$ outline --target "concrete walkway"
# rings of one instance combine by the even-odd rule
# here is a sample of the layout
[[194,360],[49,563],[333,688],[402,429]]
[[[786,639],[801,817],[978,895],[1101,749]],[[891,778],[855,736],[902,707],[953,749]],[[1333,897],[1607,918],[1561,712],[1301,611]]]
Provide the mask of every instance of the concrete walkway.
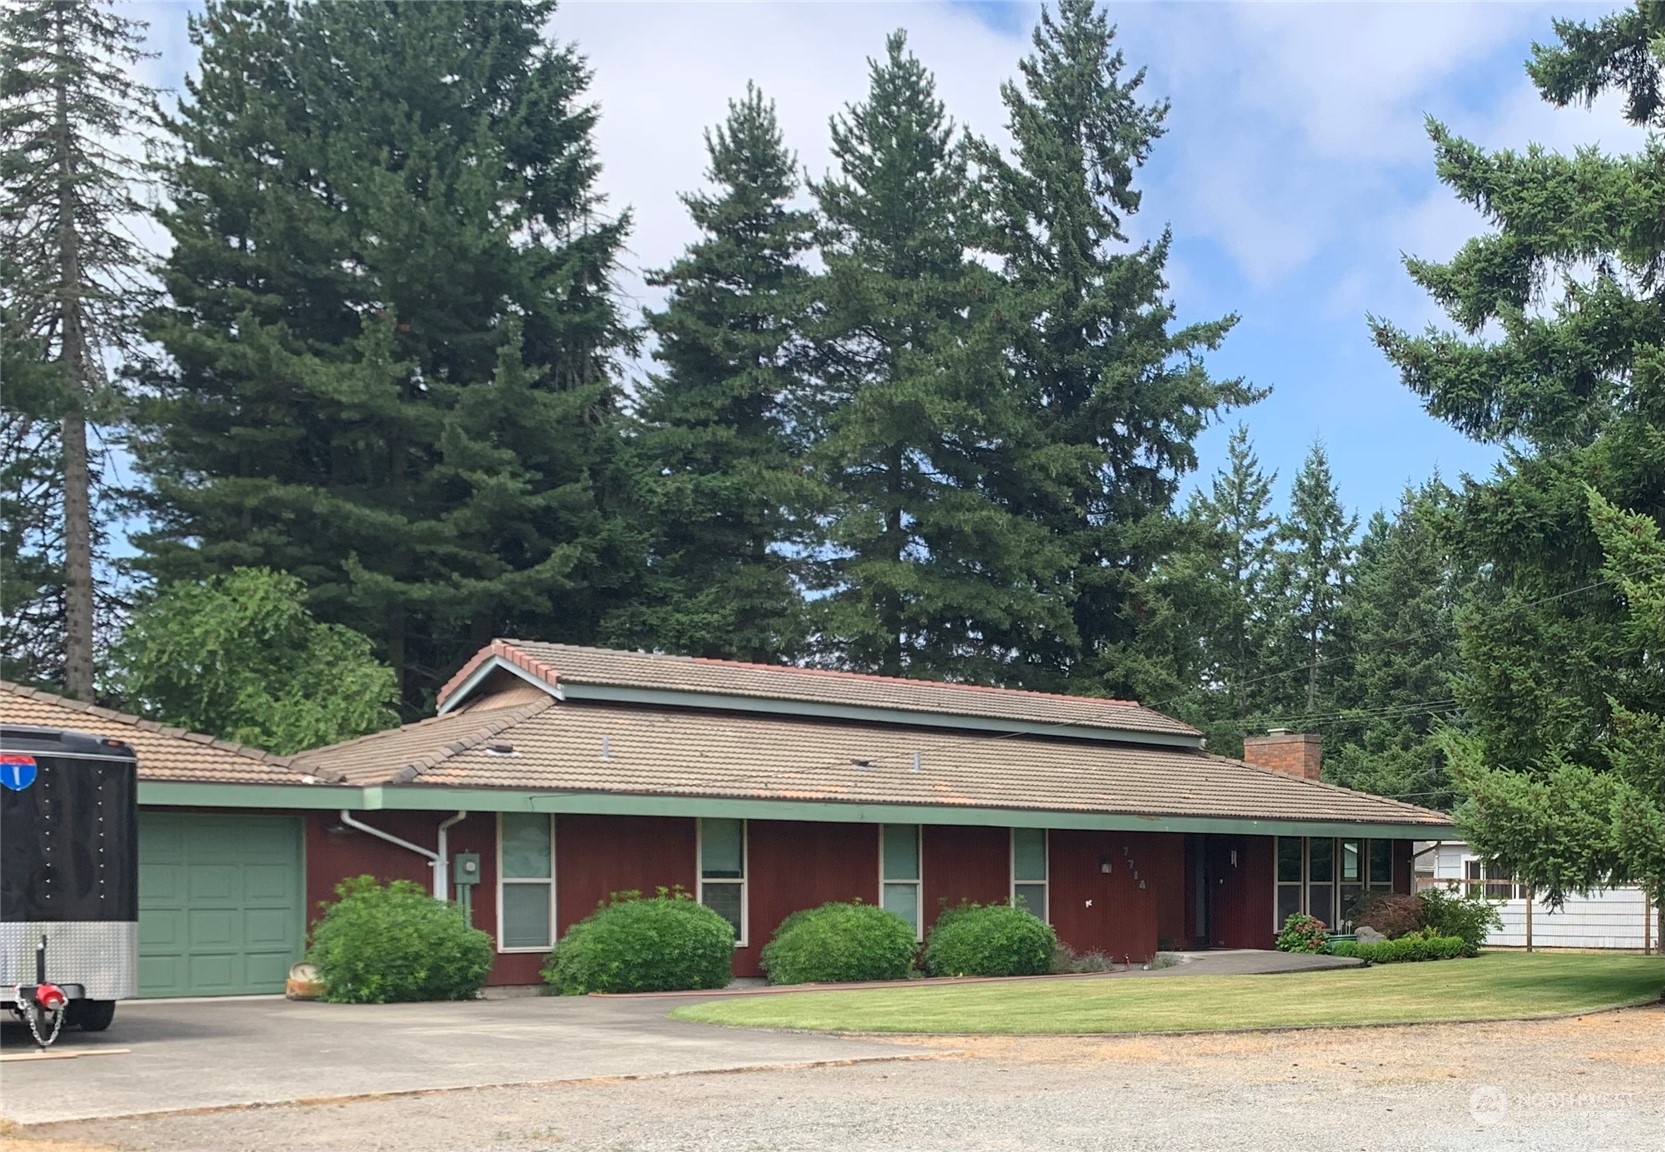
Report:
[[[124,1053],[66,1059],[9,1061],[3,1065],[0,1116],[17,1124],[337,1097],[611,1077],[634,1077],[905,1057],[925,1049],[846,1038],[717,1028],[667,1019],[670,1005],[659,999],[538,997],[457,1003],[350,1006],[262,999],[122,1003],[110,1030],[100,1034],[69,1031],[51,1049],[55,1053],[129,1049]],[[7,1025],[0,1043],[7,1055],[31,1050],[27,1032]]]

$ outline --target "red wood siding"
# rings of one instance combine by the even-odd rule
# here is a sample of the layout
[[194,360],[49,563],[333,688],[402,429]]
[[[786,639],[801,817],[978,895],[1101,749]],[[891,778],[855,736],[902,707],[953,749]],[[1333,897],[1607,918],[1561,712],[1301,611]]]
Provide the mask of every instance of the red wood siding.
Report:
[[[1141,962],[1158,951],[1160,902],[1182,900],[1183,858],[1163,841],[1179,839],[1165,834],[1080,830],[1053,830],[1050,837],[1049,874],[1049,916],[1062,942],[1079,951],[1100,951]],[[1181,913],[1164,912],[1161,918],[1175,922]],[[1100,867],[1106,858],[1111,866],[1108,875]]]
[[1002,827],[949,826],[926,825],[923,829],[923,909],[928,931],[943,907],[955,907],[963,901],[980,904],[1006,903],[1010,898],[1010,829]]
[[[384,882],[399,879],[411,880],[431,891],[434,882],[427,858],[342,824],[336,812],[312,812],[305,819],[306,886],[309,925],[319,917],[319,904],[335,900],[335,887],[346,878],[369,874]],[[437,839],[437,824],[450,813],[379,811],[355,813],[355,819],[425,848],[434,849]],[[494,839],[484,839],[479,849],[456,847],[455,851],[492,850]]]
[[1246,844],[1242,860],[1244,864],[1244,881],[1242,897],[1247,924],[1241,943],[1232,946],[1265,949],[1271,949],[1275,943],[1275,874],[1276,862],[1274,837],[1245,837]]
[[696,893],[695,822],[692,818],[563,815],[558,818],[556,836],[558,933],[592,913],[612,892],[635,890],[652,897],[659,887],[684,889],[691,897]]
[[879,902],[879,829],[877,825],[815,822],[758,821],[748,821],[748,947],[736,949],[734,971],[739,977],[760,975],[759,954],[780,923],[793,912],[833,901],[861,900],[867,903]]
[[1145,861],[1141,861],[1141,874],[1146,880],[1155,906],[1158,947],[1168,949],[1184,949],[1191,945],[1185,937],[1186,927],[1185,912],[1186,908],[1184,836],[1175,834],[1148,836]]

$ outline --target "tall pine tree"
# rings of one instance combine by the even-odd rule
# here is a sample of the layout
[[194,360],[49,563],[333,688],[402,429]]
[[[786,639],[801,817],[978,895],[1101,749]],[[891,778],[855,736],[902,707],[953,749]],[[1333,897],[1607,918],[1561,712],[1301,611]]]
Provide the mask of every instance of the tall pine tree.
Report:
[[813,243],[813,215],[791,207],[798,190],[795,157],[784,145],[772,103],[751,86],[742,100],[730,103],[727,121],[706,133],[710,190],[681,197],[700,236],[672,266],[649,277],[649,283],[670,289],[666,308],[647,315],[660,368],[643,389],[638,407],[639,428],[628,451],[635,504],[650,548],[646,597],[607,621],[607,637],[632,646],[713,657],[773,662],[798,656],[806,640],[804,606],[796,582],[805,490],[799,459],[807,446],[801,379],[804,353],[797,323],[808,273],[801,256]]
[[629,216],[607,217],[595,187],[594,108],[583,101],[588,72],[578,54],[541,38],[554,4],[239,2],[215,0],[190,24],[200,69],[169,128],[179,151],[166,179],[172,205],[159,214],[173,244],[161,271],[170,300],[148,316],[148,333],[162,354],[145,365],[138,461],[154,487],[144,564],[161,579],[201,578],[242,566],[266,566],[303,579],[318,617],[369,634],[399,676],[405,709],[418,712],[470,650],[500,631],[587,642],[640,573],[629,528],[606,510],[616,439],[612,358],[632,340],[608,289]]
[[818,438],[811,461],[824,492],[827,535],[818,641],[824,658],[877,672],[998,683],[1025,682],[1028,654],[1071,630],[1064,580],[1065,556],[1042,524],[1011,511],[1013,492],[1058,493],[1046,447],[1006,373],[998,280],[974,256],[981,225],[966,140],[946,115],[930,75],[896,32],[870,70],[870,93],[830,123],[836,171],[811,187],[822,216],[820,251],[826,270],[816,280],[809,336],[817,344]]
[[1444,754],[1433,734],[1443,724],[1461,724],[1453,693],[1460,670],[1456,621],[1468,585],[1445,536],[1456,495],[1437,477],[1419,489],[1406,489],[1394,517],[1377,511],[1363,535],[1342,604],[1352,653],[1348,679],[1337,686],[1338,715],[1320,727],[1326,738],[1325,776],[1342,785],[1446,809],[1454,802]]
[[1556,21],[1557,44],[1536,46],[1528,71],[1543,97],[1555,106],[1589,102],[1610,89],[1623,98],[1627,119],[1654,133],[1637,155],[1487,151],[1431,123],[1439,177],[1489,225],[1445,264],[1409,259],[1409,273],[1446,311],[1454,328],[1415,335],[1374,320],[1375,339],[1430,412],[1477,440],[1509,446],[1494,476],[1465,484],[1456,521],[1458,558],[1476,573],[1472,603],[1459,620],[1464,673],[1458,684],[1469,738],[1453,742],[1453,776],[1470,798],[1459,812],[1468,835],[1486,853],[1554,899],[1632,878],[1661,883],[1656,851],[1651,874],[1632,852],[1634,835],[1658,835],[1659,775],[1632,771],[1637,760],[1626,732],[1665,716],[1665,683],[1657,647],[1637,643],[1625,582],[1610,564],[1625,552],[1622,538],[1665,523],[1665,248],[1664,126],[1665,4],[1650,0],[1588,24]]
[[1272,651],[1281,674],[1272,682],[1275,694],[1268,706],[1281,711],[1281,722],[1333,712],[1339,685],[1349,675],[1350,642],[1342,605],[1351,575],[1358,521],[1342,506],[1322,444],[1313,444],[1292,487],[1289,510],[1282,522],[1275,577],[1280,591],[1287,600],[1284,635],[1273,637]]
[[0,338],[6,342],[6,429],[0,444],[0,484],[8,522],[0,537],[5,589],[0,595],[0,632],[8,674],[61,681],[67,695],[92,700],[100,613],[99,551],[112,510],[97,452],[96,426],[117,423],[124,407],[105,370],[106,358],[123,356],[134,344],[136,310],[147,294],[140,273],[143,254],[127,219],[143,211],[135,196],[153,92],[132,77],[142,52],[144,26],[99,0],[23,0],[0,7]]
[[1025,403],[1035,414],[1063,483],[1009,493],[1012,506],[1045,527],[1070,555],[1072,624],[1044,638],[1034,652],[1044,671],[1030,679],[1051,686],[1119,694],[1142,693],[1139,643],[1150,571],[1179,544],[1172,502],[1182,475],[1196,466],[1193,439],[1217,411],[1258,397],[1239,380],[1215,380],[1202,362],[1235,324],[1235,317],[1177,326],[1164,274],[1172,237],[1134,244],[1125,223],[1142,205],[1133,180],[1162,132],[1168,105],[1141,102],[1143,71],[1129,74],[1108,21],[1091,0],[1059,0],[1055,10],[1043,10],[1020,81],[1002,86],[1015,155],[1009,160],[984,150],[997,197],[991,245],[1003,259],[1009,292],[1003,313],[1012,329],[1010,353]]

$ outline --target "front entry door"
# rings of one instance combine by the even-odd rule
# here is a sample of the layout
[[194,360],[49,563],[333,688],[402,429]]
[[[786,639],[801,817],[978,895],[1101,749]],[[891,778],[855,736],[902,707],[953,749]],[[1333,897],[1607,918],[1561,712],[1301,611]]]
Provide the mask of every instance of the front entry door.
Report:
[[1246,842],[1243,837],[1223,836],[1207,836],[1204,848],[1204,884],[1206,898],[1199,910],[1199,935],[1205,934],[1210,947],[1235,948],[1248,946],[1245,899],[1245,872]]

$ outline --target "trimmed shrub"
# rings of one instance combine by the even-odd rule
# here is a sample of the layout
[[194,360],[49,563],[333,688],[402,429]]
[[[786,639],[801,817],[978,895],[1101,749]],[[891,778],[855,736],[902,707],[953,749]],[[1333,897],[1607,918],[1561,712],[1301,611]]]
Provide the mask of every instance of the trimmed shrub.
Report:
[[308,957],[325,984],[320,999],[340,1003],[377,1003],[470,999],[479,991],[489,971],[494,953],[490,936],[469,926],[457,906],[432,898],[421,885],[403,879],[381,886],[372,875],[349,878],[336,887],[338,901],[324,906],[324,915],[313,927]]
[[1018,976],[1046,974],[1050,969],[1058,941],[1054,929],[1025,909],[1002,904],[980,906],[968,903],[942,911],[928,936],[923,957],[925,970],[931,976]]
[[1491,931],[1501,929],[1502,922],[1498,904],[1479,896],[1470,897],[1437,888],[1428,888],[1419,895],[1424,927],[1443,937],[1461,937],[1464,942],[1464,955],[1475,956]]
[[594,913],[570,927],[548,956],[541,976],[561,995],[718,989],[729,984],[735,939],[732,926],[714,911],[693,900],[686,892],[661,890],[656,897],[645,899],[636,891],[615,893]]
[[902,979],[909,975],[918,948],[914,929],[898,915],[880,907],[858,903],[829,903],[817,908],[795,912],[784,920],[762,952],[761,962],[771,984],[868,981]]
[[1369,926],[1391,940],[1420,930],[1423,926],[1423,903],[1418,897],[1407,894],[1386,892],[1371,892],[1363,896],[1357,903],[1353,918],[1356,927]]
[[1326,925],[1316,917],[1302,913],[1294,913],[1287,917],[1275,943],[1277,950],[1296,953],[1317,953],[1324,950],[1329,936]]
[[1463,938],[1455,936],[1444,937],[1421,932],[1376,943],[1361,943],[1354,941],[1337,941],[1330,945],[1331,954],[1358,958],[1372,964],[1442,960],[1465,956],[1467,946]]

